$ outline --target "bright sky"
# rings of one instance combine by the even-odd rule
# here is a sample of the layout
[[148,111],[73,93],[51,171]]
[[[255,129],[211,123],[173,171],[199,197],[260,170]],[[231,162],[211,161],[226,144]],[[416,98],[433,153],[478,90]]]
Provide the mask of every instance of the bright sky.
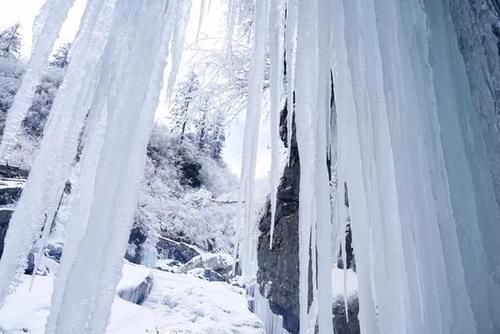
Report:
[[[23,46],[23,57],[28,58],[30,53],[32,36],[32,26],[34,20],[45,0],[0,0],[0,31],[13,24],[18,23],[22,24]],[[223,157],[229,167],[235,174],[239,175],[241,167],[241,155],[245,118],[242,114],[234,120],[233,124],[229,127],[225,147],[223,151]],[[223,1],[211,1],[211,8],[205,12],[203,23],[200,29],[200,40],[207,38],[211,39],[224,38],[226,24]],[[258,150],[257,176],[261,177],[267,174],[270,166],[269,133],[269,120],[263,116],[261,136]],[[80,19],[87,0],[75,0],[75,5],[71,11],[63,27],[59,40],[57,44],[72,41],[77,32]],[[196,40],[200,11],[200,1],[193,1],[193,8],[186,38],[186,45],[193,45]],[[179,73],[180,79],[191,68],[198,55],[187,49],[184,55],[184,63]]]

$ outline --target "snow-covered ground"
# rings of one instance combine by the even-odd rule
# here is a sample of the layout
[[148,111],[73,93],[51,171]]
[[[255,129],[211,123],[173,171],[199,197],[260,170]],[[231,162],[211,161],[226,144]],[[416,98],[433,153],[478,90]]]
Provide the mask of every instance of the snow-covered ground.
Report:
[[[171,273],[158,270],[149,270],[144,267],[126,263],[123,272],[124,276],[118,287],[120,289],[138,285],[149,275],[153,275],[153,289],[143,305],[137,305],[115,297],[109,325],[105,334],[176,333],[204,333],[223,334],[227,333],[256,334],[264,333],[263,326],[260,320],[248,310],[244,290],[222,282],[209,282],[188,274]],[[21,283],[13,294],[8,297],[4,306],[0,311],[0,333],[7,334],[27,333],[42,334],[49,311],[54,276],[36,276],[31,291],[30,288],[31,276],[24,275]]]

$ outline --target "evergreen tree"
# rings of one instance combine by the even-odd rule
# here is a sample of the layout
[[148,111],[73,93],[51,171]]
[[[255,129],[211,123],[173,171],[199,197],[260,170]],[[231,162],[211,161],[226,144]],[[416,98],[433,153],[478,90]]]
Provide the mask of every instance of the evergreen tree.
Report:
[[21,50],[21,41],[20,28],[20,24],[17,23],[8,28],[0,33],[0,57],[5,58],[12,58],[19,59]]
[[54,52],[53,59],[48,63],[52,66],[64,69],[69,65],[69,52],[71,47],[71,43],[65,43],[63,46],[59,47],[55,53]]
[[210,137],[209,141],[210,153],[213,159],[221,159],[222,150],[225,142],[225,116],[223,112],[218,111],[213,119],[210,127],[209,136]]
[[170,115],[173,125],[172,131],[180,134],[181,139],[182,141],[187,130],[188,123],[192,117],[190,110],[200,88],[200,83],[197,74],[193,71],[189,73],[187,80],[180,84],[175,97],[175,101]]

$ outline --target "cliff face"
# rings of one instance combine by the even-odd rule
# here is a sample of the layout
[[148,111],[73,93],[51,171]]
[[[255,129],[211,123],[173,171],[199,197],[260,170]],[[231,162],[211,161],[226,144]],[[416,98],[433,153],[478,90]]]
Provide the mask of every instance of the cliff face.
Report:
[[[285,167],[277,192],[277,203],[272,248],[270,248],[270,236],[271,214],[269,201],[258,224],[261,234],[259,238],[257,255],[259,269],[257,273],[257,280],[261,294],[268,299],[271,310],[276,314],[283,316],[283,327],[293,334],[299,332],[299,237],[298,233],[299,223],[299,201],[300,167],[299,154],[295,134],[295,126],[293,124],[290,153],[290,161]],[[353,295],[348,298],[349,323],[345,316],[344,299],[338,296],[332,300],[332,314],[334,318],[333,325],[336,334],[356,334],[360,332],[357,316],[359,308],[357,295]],[[280,125],[280,134],[283,142],[287,144],[287,129],[286,125],[287,109],[286,106],[281,114]],[[348,245],[347,262],[349,268],[355,266],[350,241]],[[338,263],[340,269],[343,263]]]
[[[270,307],[274,314],[283,315],[283,326],[292,333],[298,332],[299,324],[299,260],[298,256],[299,252],[298,219],[299,197],[300,167],[295,131],[292,132],[290,163],[285,166],[282,178],[277,191],[277,203],[272,250],[270,246],[270,235],[271,215],[269,202],[267,203],[264,213],[259,223],[259,229],[261,233],[258,244],[258,263],[259,267],[257,278],[261,294],[269,300]],[[286,143],[286,116],[287,112],[286,107],[282,114],[280,132],[282,140]]]

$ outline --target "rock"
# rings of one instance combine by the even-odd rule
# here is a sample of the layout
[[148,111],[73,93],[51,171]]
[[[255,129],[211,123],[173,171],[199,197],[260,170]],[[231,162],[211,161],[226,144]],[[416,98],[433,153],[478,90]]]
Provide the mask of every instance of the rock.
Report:
[[145,267],[125,262],[122,271],[122,278],[117,287],[117,295],[121,298],[132,303],[140,305],[147,299],[152,289],[154,280],[151,271]]
[[63,244],[58,243],[56,244],[48,243],[45,249],[45,256],[59,263],[62,255],[63,249]]
[[4,209],[0,209],[0,259],[2,255],[4,247],[4,240],[9,226],[9,222],[13,212],[13,209],[9,209],[3,208]]
[[[299,252],[298,218],[299,198],[300,166],[296,139],[293,130],[290,152],[290,162],[285,168],[277,192],[277,204],[275,218],[275,223],[272,249],[270,249],[270,235],[271,215],[269,202],[267,203],[259,224],[260,236],[258,242],[257,254],[258,264],[257,281],[260,293],[269,300],[269,305],[273,313],[283,316],[283,327],[291,333],[298,333],[299,327],[299,260],[298,256]],[[287,144],[286,121],[287,108],[281,113],[280,128],[281,139]]]
[[200,253],[197,249],[190,245],[183,242],[178,242],[164,237],[160,237],[156,246],[159,257],[165,259],[170,259],[175,260],[183,264],[188,262],[195,257],[200,255]]
[[0,205],[3,205],[2,206],[16,203],[20,197],[23,188],[21,183],[15,184],[10,184],[8,185],[2,184],[4,180],[0,181]]
[[32,275],[34,270],[35,270],[35,258],[34,254],[30,252],[28,256],[27,265],[24,272],[27,275]]
[[200,171],[202,166],[199,162],[186,160],[180,163],[180,168],[182,175],[181,184],[189,186],[193,188],[197,188],[201,187],[202,182],[200,176]]
[[188,262],[182,267],[180,271],[186,273],[194,269],[199,268],[211,270],[224,278],[224,280],[228,280],[232,274],[235,262],[233,258],[229,255],[225,254],[213,254],[207,253],[195,257]]
[[129,236],[129,240],[128,242],[129,246],[125,255],[125,258],[129,261],[136,264],[140,264],[143,258],[144,252],[144,244],[147,238],[146,225],[139,222],[135,222]]
[[29,172],[29,171],[17,167],[6,165],[0,165],[0,178],[4,178],[27,179]]
[[153,286],[153,276],[149,275],[138,285],[134,287],[131,287],[124,289],[118,291],[118,296],[123,299],[132,303],[140,305],[146,300],[150,293]]
[[[271,310],[274,314],[282,316],[283,320],[283,327],[292,334],[299,333],[299,220],[298,216],[299,204],[300,164],[298,150],[295,135],[295,126],[293,123],[290,153],[290,162],[285,166],[281,180],[277,190],[277,201],[272,249],[269,247],[270,241],[271,212],[269,200],[266,204],[259,222],[259,229],[261,233],[259,237],[257,252],[258,265],[257,280],[260,294],[268,299]],[[287,144],[286,118],[287,110],[286,105],[280,120],[280,134],[283,142]],[[344,323],[339,313],[333,326],[338,329],[335,334],[359,334],[359,324],[358,331],[340,331]],[[357,301],[349,304],[349,313],[352,324],[357,323],[358,306]],[[354,265],[354,256],[351,251],[349,239],[349,245],[347,255],[349,267]],[[334,313],[339,312],[338,305],[334,303]],[[350,322],[345,328],[356,329]]]
[[347,321],[345,310],[345,302],[343,296],[338,296],[334,299],[332,307],[334,332],[337,334],[359,334],[360,332],[359,320],[358,319],[359,305],[358,294],[354,294],[347,297],[348,313],[349,321]]
[[215,281],[219,281],[222,282],[226,281],[225,277],[218,273],[213,270],[205,268],[196,268],[188,271],[187,272],[187,273],[192,274],[198,277],[206,280],[211,282]]

